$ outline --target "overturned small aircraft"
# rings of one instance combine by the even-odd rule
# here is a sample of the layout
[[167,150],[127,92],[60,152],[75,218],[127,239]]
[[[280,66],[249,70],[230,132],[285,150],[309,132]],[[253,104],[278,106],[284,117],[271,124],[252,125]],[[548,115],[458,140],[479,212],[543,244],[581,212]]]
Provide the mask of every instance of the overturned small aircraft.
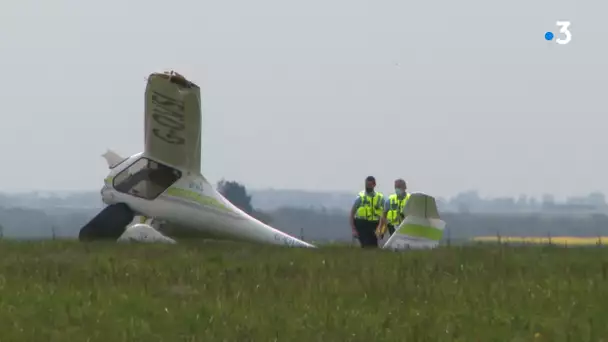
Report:
[[176,243],[171,237],[182,236],[197,236],[212,238],[238,240],[301,247],[315,247],[257,220],[235,206],[222,196],[201,174],[201,112],[200,87],[179,74],[172,71],[150,74],[145,92],[145,150],[127,158],[123,158],[113,151],[108,151],[103,155],[111,172],[105,179],[101,192],[102,200],[107,206],[80,230],[79,239],[83,241],[110,239],[121,241],[148,241]]

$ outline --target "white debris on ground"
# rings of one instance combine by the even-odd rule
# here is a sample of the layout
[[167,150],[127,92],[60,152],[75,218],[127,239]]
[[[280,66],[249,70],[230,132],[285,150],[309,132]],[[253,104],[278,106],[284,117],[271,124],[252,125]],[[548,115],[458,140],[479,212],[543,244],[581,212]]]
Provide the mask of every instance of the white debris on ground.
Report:
[[117,242],[134,242],[157,243],[161,243],[176,244],[176,241],[170,238],[163,235],[158,231],[147,224],[140,223],[129,226],[122,235],[118,238]]

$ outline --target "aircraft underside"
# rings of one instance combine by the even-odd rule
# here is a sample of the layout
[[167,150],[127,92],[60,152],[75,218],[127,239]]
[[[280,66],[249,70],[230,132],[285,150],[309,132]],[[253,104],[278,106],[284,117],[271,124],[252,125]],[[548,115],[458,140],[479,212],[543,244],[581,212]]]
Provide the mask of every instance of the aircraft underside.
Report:
[[108,206],[86,224],[80,231],[79,236],[79,240],[84,241],[107,240],[117,241],[152,240],[157,240],[161,242],[168,239],[173,241],[173,238],[224,239],[224,237],[212,234],[204,230],[195,230],[169,223],[160,223],[153,225],[142,223],[132,224],[137,214],[124,203],[117,203]]
[[125,203],[118,203],[110,205],[105,208],[86,224],[79,232],[79,240],[83,241],[104,240],[112,240],[116,241],[125,231],[126,227],[133,221],[135,214]]
[[144,223],[139,223],[131,224],[137,214],[124,203],[117,203],[106,207],[80,230],[79,237],[80,241],[87,241],[104,240],[124,242],[135,241],[141,241],[175,243],[174,240],[164,235],[162,231],[155,229],[152,225]]

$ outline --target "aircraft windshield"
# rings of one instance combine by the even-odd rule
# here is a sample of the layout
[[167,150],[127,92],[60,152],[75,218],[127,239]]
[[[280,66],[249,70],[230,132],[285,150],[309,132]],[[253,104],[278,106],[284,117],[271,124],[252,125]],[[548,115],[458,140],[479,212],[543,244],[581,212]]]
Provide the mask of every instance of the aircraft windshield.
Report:
[[161,194],[181,177],[181,172],[176,169],[146,158],[141,158],[121,172],[114,178],[113,185],[116,190],[125,193],[142,198],[150,200],[154,199]]

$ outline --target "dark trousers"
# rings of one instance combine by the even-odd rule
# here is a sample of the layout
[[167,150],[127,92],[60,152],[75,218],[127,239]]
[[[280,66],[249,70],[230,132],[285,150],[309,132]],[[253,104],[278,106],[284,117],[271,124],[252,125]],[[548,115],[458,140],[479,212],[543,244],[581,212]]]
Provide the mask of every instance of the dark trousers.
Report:
[[378,240],[375,232],[378,225],[380,221],[371,221],[360,219],[355,219],[354,222],[360,244],[362,248],[378,248]]
[[387,227],[389,232],[389,236],[391,236],[395,231],[395,227],[393,225],[389,224],[387,224]]

